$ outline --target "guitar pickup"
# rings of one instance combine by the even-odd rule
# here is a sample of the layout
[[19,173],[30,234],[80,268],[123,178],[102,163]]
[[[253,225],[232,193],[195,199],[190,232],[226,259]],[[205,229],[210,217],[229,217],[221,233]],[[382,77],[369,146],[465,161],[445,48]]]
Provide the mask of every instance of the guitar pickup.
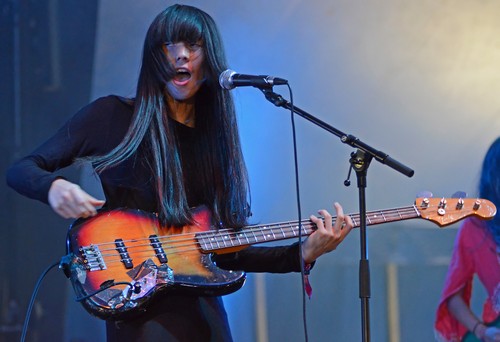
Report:
[[151,235],[149,236],[150,244],[153,248],[155,252],[156,257],[158,258],[159,262],[163,264],[168,262],[168,259],[164,250],[161,243],[158,238],[157,235]]
[[127,249],[124,244],[123,239],[116,239],[115,241],[116,249],[120,255],[122,261],[126,269],[130,269],[133,268],[133,264]]

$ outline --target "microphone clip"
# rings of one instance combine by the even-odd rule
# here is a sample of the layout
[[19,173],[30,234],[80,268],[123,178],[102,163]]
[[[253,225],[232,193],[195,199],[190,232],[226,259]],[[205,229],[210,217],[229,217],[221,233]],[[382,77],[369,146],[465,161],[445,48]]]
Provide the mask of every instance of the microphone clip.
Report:
[[286,105],[286,100],[279,94],[275,93],[272,89],[272,85],[266,88],[260,88],[260,89],[264,94],[266,99],[273,104],[278,107],[282,107],[285,103]]

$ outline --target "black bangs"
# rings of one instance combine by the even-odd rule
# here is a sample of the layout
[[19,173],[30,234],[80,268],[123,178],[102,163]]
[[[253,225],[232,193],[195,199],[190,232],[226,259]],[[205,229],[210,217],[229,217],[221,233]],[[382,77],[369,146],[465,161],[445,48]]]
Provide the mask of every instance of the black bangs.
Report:
[[164,42],[173,42],[173,43],[182,41],[187,42],[196,42],[203,39],[203,33],[204,19],[200,10],[190,6],[181,5],[170,6],[165,12],[164,23]]

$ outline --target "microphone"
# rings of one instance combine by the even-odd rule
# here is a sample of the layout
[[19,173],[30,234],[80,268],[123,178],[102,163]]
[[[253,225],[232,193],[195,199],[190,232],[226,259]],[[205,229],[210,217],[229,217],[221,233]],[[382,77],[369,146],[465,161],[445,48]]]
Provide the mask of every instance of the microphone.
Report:
[[245,86],[252,86],[258,88],[267,88],[271,87],[275,85],[283,85],[288,84],[288,80],[267,75],[251,75],[239,74],[229,68],[220,74],[219,79],[219,83],[221,87],[225,89],[230,90],[236,87]]

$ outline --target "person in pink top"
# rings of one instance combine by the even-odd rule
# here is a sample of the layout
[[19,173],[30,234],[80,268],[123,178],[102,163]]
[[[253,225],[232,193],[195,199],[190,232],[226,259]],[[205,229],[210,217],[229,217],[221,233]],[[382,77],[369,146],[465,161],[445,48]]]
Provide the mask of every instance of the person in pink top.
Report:
[[[449,342],[456,341],[500,341],[500,233],[500,216],[496,215],[492,220],[487,221],[471,218],[465,220],[459,229],[456,237],[451,260],[436,315],[435,330],[436,340]],[[484,159],[479,184],[479,197],[491,200],[496,206],[500,208],[500,137],[490,147]],[[483,307],[482,318],[475,314],[470,307],[472,288],[472,282],[475,274],[486,290],[488,295]]]

